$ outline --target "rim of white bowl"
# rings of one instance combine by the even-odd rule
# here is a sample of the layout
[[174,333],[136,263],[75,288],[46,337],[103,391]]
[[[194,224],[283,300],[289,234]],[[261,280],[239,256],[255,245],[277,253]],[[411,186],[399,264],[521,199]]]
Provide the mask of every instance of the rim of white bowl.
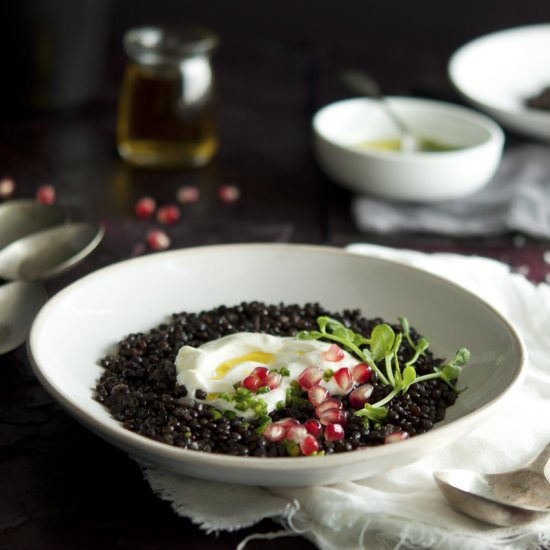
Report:
[[[169,461],[176,461],[182,464],[216,466],[232,471],[252,467],[257,471],[267,471],[291,469],[295,471],[310,470],[318,459],[323,466],[344,466],[367,458],[373,454],[379,458],[392,453],[392,445],[383,445],[365,448],[368,454],[363,454],[359,448],[356,452],[337,453],[320,458],[304,456],[292,457],[269,457],[235,456],[174,447],[148,438],[124,428],[121,423],[110,417],[106,420],[98,420],[94,415],[82,410],[77,402],[68,398],[40,368],[40,359],[33,355],[33,343],[42,329],[44,318],[50,310],[68,294],[97,275],[104,276],[133,264],[155,263],[160,254],[164,257],[210,253],[217,250],[267,248],[274,250],[292,250],[301,254],[311,252],[354,257],[360,262],[365,260],[394,266],[395,268],[422,274],[428,278],[444,282],[468,295],[500,320],[507,329],[516,345],[518,367],[509,386],[499,395],[479,408],[445,425],[398,443],[410,449],[422,448],[429,449],[431,441],[436,439],[442,430],[467,423],[475,416],[499,406],[501,399],[517,390],[525,377],[527,352],[523,341],[509,321],[492,306],[475,294],[445,278],[416,267],[395,260],[351,252],[339,248],[322,245],[267,243],[240,243],[235,244],[209,245],[159,252],[118,262],[95,271],[74,282],[54,295],[40,310],[31,328],[27,342],[27,352],[34,374],[46,390],[75,418],[97,435],[104,434],[109,442],[118,441],[128,453],[128,448],[137,449],[148,455],[154,454]],[[91,392],[90,400],[94,400]]]

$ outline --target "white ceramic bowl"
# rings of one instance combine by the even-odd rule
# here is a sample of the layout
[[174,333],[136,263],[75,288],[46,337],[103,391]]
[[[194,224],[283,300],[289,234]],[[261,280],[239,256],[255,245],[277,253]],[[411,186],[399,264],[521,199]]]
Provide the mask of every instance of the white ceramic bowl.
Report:
[[550,140],[550,112],[532,109],[525,106],[525,101],[550,85],[550,64],[547,59],[550,48],[550,24],[540,24],[501,31],[478,38],[464,45],[453,54],[448,65],[449,77],[459,92],[472,104],[485,111],[508,128],[532,137]]
[[[96,434],[131,454],[153,464],[192,476],[239,484],[302,486],[333,483],[362,478],[408,463],[451,443],[475,428],[497,409],[503,397],[519,386],[523,374],[525,351],[520,339],[506,320],[477,297],[447,281],[420,270],[389,261],[328,248],[311,246],[250,244],[203,247],[159,253],[113,265],[83,278],[54,296],[41,311],[33,324],[28,343],[29,354],[37,377],[46,389],[81,422]],[[460,346],[467,346],[472,354],[470,363],[464,370],[459,385],[468,388],[448,411],[447,418],[432,431],[395,444],[322,457],[271,458],[239,457],[211,454],[177,448],[148,439],[125,429],[93,397],[95,385],[102,371],[97,361],[114,350],[117,342],[130,333],[145,331],[158,325],[174,312],[208,309],[222,304],[234,305],[244,300],[260,300],[269,303],[302,303],[318,301],[331,310],[360,307],[368,317],[380,316],[395,323],[400,314],[431,340],[434,353],[444,358],[452,357]]]
[[458,148],[457,150],[433,152],[405,152],[368,149],[359,145],[364,142],[399,138],[399,132],[377,100],[362,98],[340,101],[322,108],[313,118],[314,151],[321,166],[332,179],[350,189],[398,201],[431,202],[450,200],[465,196],[482,188],[493,176],[501,159],[504,137],[500,127],[485,116],[465,108],[443,102],[414,98],[392,97],[387,99],[391,106],[420,137]]

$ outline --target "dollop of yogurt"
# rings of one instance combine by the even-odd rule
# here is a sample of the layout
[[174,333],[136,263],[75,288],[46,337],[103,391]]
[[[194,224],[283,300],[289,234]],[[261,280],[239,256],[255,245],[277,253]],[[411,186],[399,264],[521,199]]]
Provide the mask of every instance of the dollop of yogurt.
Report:
[[[226,336],[198,347],[184,346],[179,350],[175,363],[178,383],[186,386],[189,396],[200,402],[213,406],[222,411],[232,410],[239,416],[252,419],[256,413],[252,409],[243,411],[236,408],[235,402],[219,397],[225,393],[231,395],[245,378],[250,375],[255,368],[261,366],[279,372],[285,372],[278,387],[264,393],[252,394],[254,398],[265,402],[267,414],[273,412],[279,404],[286,401],[287,393],[292,381],[296,381],[305,369],[314,366],[322,369],[328,375],[318,383],[325,387],[331,395],[342,395],[346,393],[329,374],[343,367],[352,368],[360,362],[342,349],[343,356],[336,362],[327,360],[324,356],[332,344],[313,340],[300,340],[290,337],[282,337],[261,333],[249,333],[243,332]],[[195,390],[203,390],[207,394],[205,399],[197,399]]]

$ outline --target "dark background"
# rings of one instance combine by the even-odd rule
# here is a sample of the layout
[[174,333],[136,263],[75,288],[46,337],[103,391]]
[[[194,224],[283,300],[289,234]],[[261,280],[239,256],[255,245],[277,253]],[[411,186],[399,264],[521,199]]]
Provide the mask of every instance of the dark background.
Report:
[[[151,223],[135,219],[134,200],[147,193],[161,202],[173,202],[175,191],[186,182],[200,186],[201,201],[183,208],[181,222],[168,228],[173,248],[223,242],[270,241],[323,243],[340,246],[360,240],[427,250],[449,250],[493,256],[519,267],[528,265],[532,280],[542,280],[548,271],[542,255],[548,243],[512,236],[455,240],[431,236],[399,235],[383,237],[358,233],[349,214],[350,194],[321,175],[310,153],[310,119],[319,106],[351,95],[338,83],[337,72],[348,65],[366,68],[378,79],[388,94],[417,95],[462,103],[448,80],[446,69],[449,57],[458,46],[477,36],[508,27],[550,21],[550,3],[544,0],[443,2],[430,0],[374,2],[343,0],[186,1],[24,0],[5,4],[0,43],[4,68],[0,97],[0,176],[11,176],[16,183],[15,198],[33,197],[38,186],[47,183],[56,186],[58,201],[74,218],[104,221],[108,232],[98,250],[76,270],[47,284],[51,293],[99,267],[148,251],[143,238]],[[277,529],[270,521],[243,532],[216,536],[204,534],[187,520],[175,516],[168,505],[152,495],[135,464],[127,456],[81,428],[44,393],[31,372],[24,347],[0,358],[0,548],[234,548],[247,533]],[[136,26],[169,23],[207,26],[219,33],[222,45],[213,60],[219,84],[220,152],[212,164],[198,171],[151,171],[131,169],[116,155],[115,130],[118,93],[125,62],[121,41],[124,30]],[[242,190],[241,200],[228,206],[216,199],[215,189],[219,183],[235,183]],[[249,548],[278,548],[281,542],[252,542]],[[303,538],[284,540],[287,547],[307,548]],[[529,140],[507,133],[508,145]]]

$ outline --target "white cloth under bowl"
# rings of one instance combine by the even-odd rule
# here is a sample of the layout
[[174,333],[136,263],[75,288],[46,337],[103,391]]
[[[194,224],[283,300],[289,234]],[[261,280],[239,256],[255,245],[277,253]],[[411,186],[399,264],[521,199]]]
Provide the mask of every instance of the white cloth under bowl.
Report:
[[274,518],[284,528],[271,536],[299,533],[324,550],[407,548],[424,548],[449,550],[536,549],[550,545],[550,517],[520,527],[510,528],[493,527],[461,515],[451,508],[436,487],[432,474],[436,469],[457,467],[489,472],[506,471],[524,464],[550,441],[550,286],[546,284],[534,285],[518,274],[512,274],[507,266],[494,260],[448,254],[427,254],[359,244],[348,247],[355,253],[366,253],[409,263],[446,277],[480,295],[513,322],[526,343],[529,359],[528,373],[524,384],[509,403],[483,425],[462,440],[413,464],[365,480],[321,487],[299,488],[268,488],[237,486],[182,477],[153,467],[143,466],[144,475],[154,492],[171,503],[175,513],[189,518],[207,531],[232,531],[251,526],[265,518]]

